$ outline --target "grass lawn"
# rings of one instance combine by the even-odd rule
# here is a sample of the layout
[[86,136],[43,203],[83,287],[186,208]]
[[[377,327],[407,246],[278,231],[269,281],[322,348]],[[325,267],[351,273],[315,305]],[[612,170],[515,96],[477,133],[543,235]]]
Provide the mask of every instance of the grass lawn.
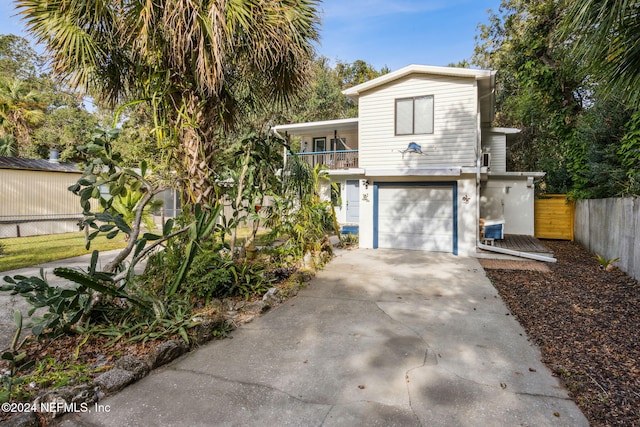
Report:
[[0,255],[0,272],[36,265],[43,263],[76,256],[88,254],[95,250],[102,251],[123,248],[126,244],[122,235],[110,240],[103,236],[98,237],[92,241],[90,250],[85,250],[85,237],[83,232],[61,234],[0,239],[0,243],[3,247],[2,255]]

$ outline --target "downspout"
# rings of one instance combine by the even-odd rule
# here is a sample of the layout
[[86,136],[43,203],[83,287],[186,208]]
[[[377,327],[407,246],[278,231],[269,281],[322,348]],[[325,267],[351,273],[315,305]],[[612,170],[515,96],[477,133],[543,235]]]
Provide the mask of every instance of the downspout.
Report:
[[483,244],[478,239],[477,246],[480,250],[481,249],[498,253],[520,257],[524,258],[553,263],[557,262],[557,259],[552,257],[547,256],[534,253],[524,252],[492,246]]
[[479,222],[480,218],[481,192],[481,163],[482,151],[481,147],[482,139],[481,131],[482,133],[481,120],[481,106],[480,102],[481,98],[479,98],[477,102],[477,126],[476,163],[476,195],[477,199],[476,206],[476,240],[480,243],[480,230],[479,232],[480,224]]

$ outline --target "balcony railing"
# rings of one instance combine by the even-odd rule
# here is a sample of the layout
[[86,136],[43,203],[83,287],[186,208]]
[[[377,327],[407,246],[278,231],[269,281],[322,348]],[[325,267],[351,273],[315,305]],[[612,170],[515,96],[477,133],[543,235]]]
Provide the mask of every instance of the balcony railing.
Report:
[[342,151],[331,151],[309,152],[303,152],[297,153],[298,157],[313,167],[319,164],[325,165],[330,169],[341,169],[358,168],[358,150],[344,150]]

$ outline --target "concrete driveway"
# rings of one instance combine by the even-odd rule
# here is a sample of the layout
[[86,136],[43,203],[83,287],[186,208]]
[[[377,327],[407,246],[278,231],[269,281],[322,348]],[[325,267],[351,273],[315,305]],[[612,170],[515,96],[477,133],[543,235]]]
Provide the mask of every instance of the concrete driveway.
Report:
[[62,425],[69,426],[424,426],[588,426],[587,421],[548,369],[541,363],[539,350],[528,342],[524,331],[510,314],[475,259],[423,252],[362,249],[342,252],[295,298],[239,329],[227,339],[211,343],[159,370],[114,396],[99,402],[110,411],[67,415]]

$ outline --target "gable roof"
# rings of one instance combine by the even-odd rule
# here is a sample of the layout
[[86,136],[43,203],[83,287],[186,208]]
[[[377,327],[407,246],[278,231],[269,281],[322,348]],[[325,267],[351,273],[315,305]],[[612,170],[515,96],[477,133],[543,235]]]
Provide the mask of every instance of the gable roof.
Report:
[[403,78],[410,75],[428,75],[447,76],[473,79],[477,82],[480,107],[482,114],[483,122],[489,122],[493,121],[495,110],[495,81],[496,71],[492,70],[487,70],[451,67],[433,66],[412,64],[390,73],[386,74],[353,87],[343,90],[342,93],[346,96],[357,100],[359,96],[368,91]]
[[412,74],[419,74],[436,75],[457,77],[474,78],[475,80],[484,82],[483,86],[489,89],[495,87],[495,75],[497,71],[451,67],[432,66],[412,64],[390,73],[386,74],[353,87],[343,90],[343,94],[350,97],[356,97],[364,92]]
[[29,159],[14,157],[4,157],[0,156],[0,169],[28,170],[41,171],[63,172],[72,173],[80,173],[82,172],[75,163],[67,162],[52,162],[48,160],[38,159]]

